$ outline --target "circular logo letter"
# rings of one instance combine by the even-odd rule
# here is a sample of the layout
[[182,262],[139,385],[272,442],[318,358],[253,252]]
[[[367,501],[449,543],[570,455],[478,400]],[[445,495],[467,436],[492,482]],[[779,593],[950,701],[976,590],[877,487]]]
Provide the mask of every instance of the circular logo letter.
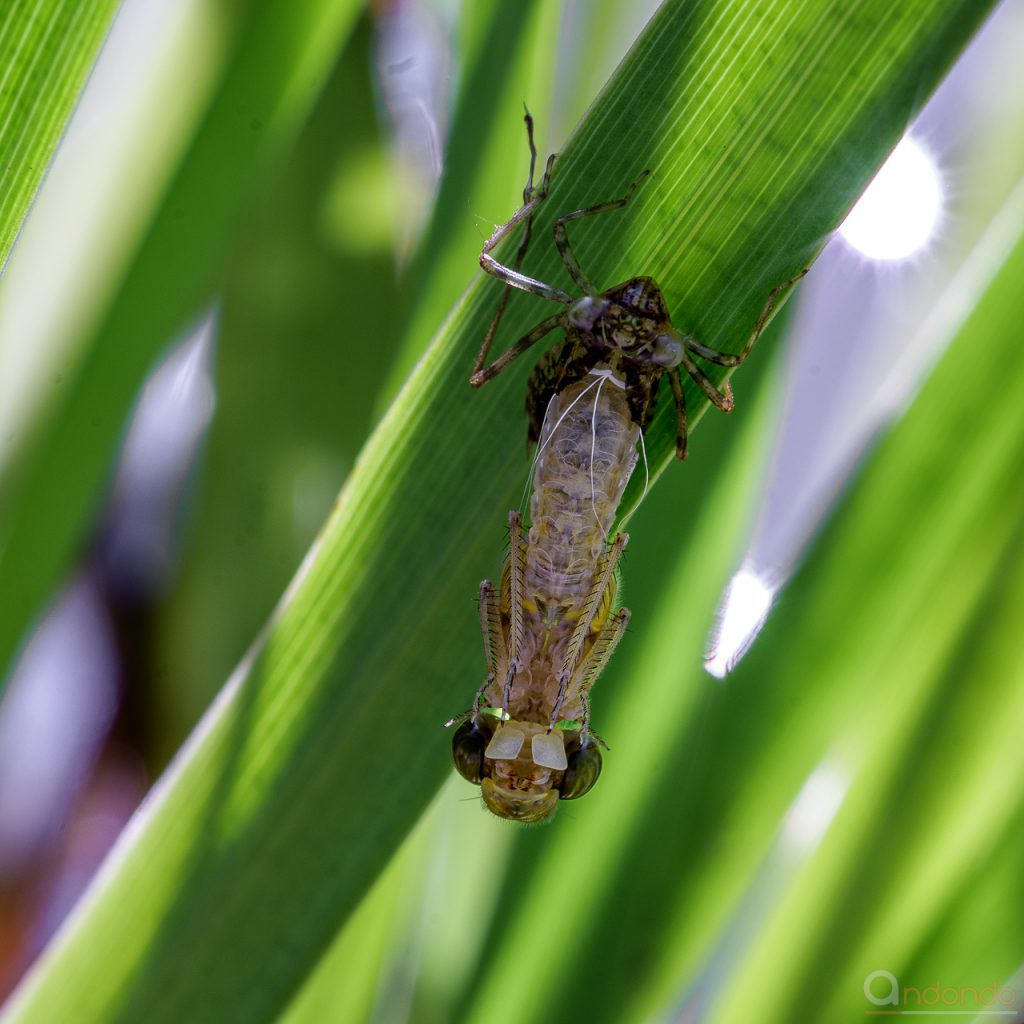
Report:
[[[866,976],[863,987],[865,997],[873,1004],[878,1006],[887,1005],[899,1005],[899,983],[894,974],[885,970],[876,970]],[[873,991],[873,983],[879,978],[884,979],[887,986],[887,992],[883,995],[876,995]]]

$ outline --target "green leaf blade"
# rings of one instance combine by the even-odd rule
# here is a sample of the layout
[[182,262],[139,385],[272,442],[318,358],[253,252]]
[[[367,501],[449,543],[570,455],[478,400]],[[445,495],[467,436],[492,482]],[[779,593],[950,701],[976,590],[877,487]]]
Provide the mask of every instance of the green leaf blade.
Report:
[[3,56],[0,72],[0,271],[1,273],[34,196],[116,12],[119,0],[14,0],[0,16],[0,52]]
[[[14,1005],[15,1020],[53,1020],[85,1005],[83,1022],[117,1013],[161,1019],[253,1020],[275,1015],[427,804],[449,770],[443,721],[467,706],[483,672],[472,600],[480,578],[497,570],[505,513],[517,500],[524,460],[521,406],[526,364],[475,394],[465,381],[500,288],[480,279],[461,300],[372,437],[330,518],[252,660],[246,661],[162,783],[160,797],[143,810],[106,873]],[[715,19],[713,4],[667,3],[566,147],[536,234],[545,239],[556,214],[618,194],[647,165],[656,173],[635,204],[573,240],[596,280],[606,283],[645,271],[657,276],[682,327],[717,345],[747,334],[769,289],[811,259],[988,8],[972,3],[913,2],[899,7],[863,0],[847,18],[826,2],[775,6],[773,28],[791,29],[786,60],[764,61],[760,3],[732,5],[746,20]],[[479,989],[479,1016],[522,1019],[496,974]],[[553,968],[517,999],[530,1010],[543,1007],[559,981]],[[669,461],[674,428],[664,411],[652,434],[653,464]],[[509,311],[507,338],[536,322],[540,305],[525,298]],[[539,245],[531,255],[533,274],[560,281],[556,255]],[[884,69],[866,81],[849,57],[870,51],[888,54]],[[786,92],[789,73],[803,66],[804,101]],[[85,979],[103,967],[103,1000],[84,992]],[[705,123],[714,129],[705,146],[695,139]],[[209,968],[202,975],[189,969],[192,956]],[[705,406],[688,394],[695,414]]]

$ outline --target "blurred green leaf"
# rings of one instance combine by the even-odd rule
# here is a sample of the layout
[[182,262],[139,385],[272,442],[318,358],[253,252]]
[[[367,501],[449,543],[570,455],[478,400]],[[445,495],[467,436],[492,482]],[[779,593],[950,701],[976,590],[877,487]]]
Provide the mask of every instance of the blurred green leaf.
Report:
[[[506,510],[517,501],[524,461],[520,414],[526,364],[476,394],[465,381],[500,288],[479,279],[451,315],[365,448],[329,520],[252,657],[246,659],[119,846],[99,882],[11,1007],[14,1020],[250,1020],[272,1018],[284,1006],[449,772],[443,720],[467,705],[483,671],[472,601],[479,578],[495,567]],[[712,345],[741,345],[771,288],[810,261],[988,9],[986,5],[918,0],[898,6],[872,0],[841,8],[822,2],[777,5],[670,2],[663,6],[565,148],[535,237],[544,239],[556,214],[621,192],[646,167],[655,174],[627,210],[579,228],[575,246],[599,283],[652,272],[665,290],[677,324]],[[641,774],[608,772],[601,794],[574,811],[580,825],[608,803],[621,809],[666,751],[675,712],[696,698],[692,691],[664,697],[654,716],[644,692],[623,696],[641,711],[616,744],[640,753]],[[709,475],[710,509],[687,549],[686,585],[671,607],[691,597],[695,578],[707,596],[729,555],[711,540],[741,515],[729,483]],[[476,1013],[492,1019],[558,994],[575,1011],[581,991],[563,982],[576,974],[532,957],[513,998],[496,973],[479,989]],[[567,904],[556,908],[561,922],[584,917],[572,898],[583,878],[627,866],[616,844],[600,859],[607,825],[597,843],[554,861]],[[496,925],[503,934],[525,936],[513,915],[530,863],[518,860],[515,875],[501,894]],[[665,877],[664,828],[631,841],[628,853],[655,855],[647,879]],[[504,328],[511,339],[543,315],[543,304],[524,297],[512,306]],[[670,460],[673,430],[667,414],[653,426],[647,449],[656,468]],[[538,242],[529,267],[540,278],[562,280],[555,255]],[[666,773],[631,815],[663,802],[679,778]],[[676,651],[693,651],[704,626],[694,618],[676,633]],[[758,837],[777,809],[765,807],[744,826]],[[600,1008],[609,1020],[626,995],[620,990]],[[617,941],[613,919],[592,935]],[[647,906],[664,904],[662,892],[648,885]],[[664,645],[641,656],[664,662]],[[794,776],[801,766],[796,756],[782,766]],[[687,398],[695,415],[704,408],[692,391]]]
[[[390,217],[395,189],[386,162],[373,157],[379,152],[377,112],[366,68],[372,58],[370,26],[364,21],[351,36],[289,156],[251,200],[229,256],[221,297],[215,360],[217,411],[205,444],[181,578],[159,611],[157,667],[150,681],[161,692],[153,720],[161,767],[197,720],[265,620],[317,532],[371,428],[374,400],[394,351],[396,291]],[[384,230],[371,236],[357,234],[366,221],[383,222]]]
[[267,1],[250,5],[235,21],[233,47],[227,51],[223,76],[160,208],[109,306],[86,342],[77,367],[69,369],[60,394],[22,445],[0,488],[0,577],[6,581],[0,596],[0,665],[7,665],[16,644],[89,527],[126,415],[144,376],[156,356],[214,294],[232,231],[270,160],[291,140],[315,95],[358,8],[354,0],[302,0],[284,5]]
[[[820,1005],[822,1021],[864,1010],[863,979],[876,968],[903,971],[918,945],[958,897],[977,864],[1019,829],[1024,756],[1016,739],[1024,723],[1017,613],[1022,585],[1020,508],[1024,507],[1024,483],[1018,471],[1024,451],[1024,426],[1018,413],[1024,394],[1024,362],[1014,335],[1024,268],[1024,185],[1019,186],[985,242],[989,266],[1002,266],[905,419],[883,445],[818,551],[817,579],[794,597],[802,607],[780,616],[779,629],[791,628],[784,662],[776,645],[774,663],[762,667],[767,685],[784,672],[846,682],[859,712],[834,730],[830,754],[848,770],[852,784],[835,825],[751,955],[764,1020],[790,1020],[797,1007]],[[828,645],[822,622],[810,609],[827,607],[847,628]],[[790,969],[768,968],[766,950],[783,940],[790,952]],[[977,978],[953,976],[948,962],[942,972],[947,983],[972,984]],[[991,395],[991,369],[997,366],[1001,384],[998,402]],[[1007,256],[1006,233],[1018,240]],[[916,979],[924,987],[932,982],[931,974]],[[802,651],[816,651],[813,664]]]
[[4,267],[15,239],[116,12],[119,0],[9,0],[0,11],[0,228],[0,273]]

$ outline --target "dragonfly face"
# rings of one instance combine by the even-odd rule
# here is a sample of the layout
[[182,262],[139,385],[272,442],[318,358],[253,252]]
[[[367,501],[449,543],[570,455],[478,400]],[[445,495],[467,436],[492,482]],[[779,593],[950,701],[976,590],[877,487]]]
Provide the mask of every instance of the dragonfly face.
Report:
[[453,756],[457,770],[468,781],[479,784],[485,803],[495,815],[529,824],[546,820],[553,814],[560,799],[575,799],[589,792],[601,772],[601,757],[598,748],[591,743],[580,746],[579,731],[548,730],[537,724],[512,720],[501,723],[492,716],[483,715],[462,723],[453,738]]

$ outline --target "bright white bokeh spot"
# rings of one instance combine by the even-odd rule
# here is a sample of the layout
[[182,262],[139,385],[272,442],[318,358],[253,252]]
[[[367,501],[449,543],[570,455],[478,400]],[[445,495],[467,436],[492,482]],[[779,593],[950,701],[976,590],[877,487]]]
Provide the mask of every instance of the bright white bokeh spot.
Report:
[[726,589],[716,615],[716,624],[705,660],[705,668],[713,677],[722,678],[734,668],[762,628],[774,599],[775,589],[749,568],[741,568],[733,577]]
[[840,228],[841,235],[848,244],[870,259],[891,261],[905,259],[925,246],[934,234],[942,205],[942,188],[938,168],[932,157],[918,142],[906,136],[897,146],[850,213]]
[[818,765],[807,779],[785,815],[782,830],[783,841],[794,851],[806,852],[812,849],[820,842],[841,806],[849,787],[849,777],[836,765],[826,761]]

